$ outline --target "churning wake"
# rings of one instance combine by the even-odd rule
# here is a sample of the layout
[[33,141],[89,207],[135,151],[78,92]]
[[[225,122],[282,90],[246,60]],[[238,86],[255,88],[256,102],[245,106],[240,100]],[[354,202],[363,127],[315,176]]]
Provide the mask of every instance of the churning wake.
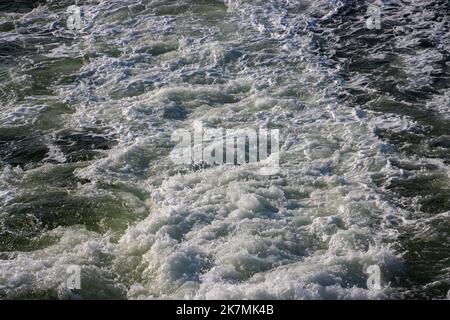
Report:
[[[448,1],[376,1],[381,8],[381,29],[366,28],[368,1],[302,0],[129,0],[77,1],[84,18],[81,30],[67,29],[67,8],[74,1],[54,0],[0,5],[0,298],[229,299],[356,299],[445,298],[450,287],[450,171],[450,38]],[[280,131],[280,172],[270,176],[258,175],[258,165],[196,167],[173,163],[169,156],[175,144],[170,138],[176,129],[190,129],[197,120],[211,128],[272,128]],[[81,266],[81,290],[67,289],[67,269],[71,264]],[[382,289],[367,287],[367,267],[379,265],[383,280]]]

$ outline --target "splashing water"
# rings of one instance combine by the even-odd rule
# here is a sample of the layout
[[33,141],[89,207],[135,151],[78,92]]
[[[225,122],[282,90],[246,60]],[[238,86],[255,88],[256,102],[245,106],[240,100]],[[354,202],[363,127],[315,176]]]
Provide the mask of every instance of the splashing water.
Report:
[[[450,110],[449,1],[429,1],[425,4],[405,0],[377,2],[381,9],[380,29],[366,27],[368,1],[229,0],[225,1],[169,0],[78,0],[81,24],[75,26],[68,8],[74,1],[57,0],[18,3],[0,6],[0,298],[99,298],[140,299],[163,298],[202,299],[351,299],[446,298],[450,285],[450,185]],[[178,128],[190,129],[199,120],[209,127],[230,129],[268,127],[280,130],[280,172],[271,176],[258,175],[258,166],[216,166],[197,168],[171,162],[170,153],[174,145],[170,135]],[[81,290],[67,289],[68,266],[81,266]],[[381,288],[367,287],[368,266],[379,265],[383,280]]]

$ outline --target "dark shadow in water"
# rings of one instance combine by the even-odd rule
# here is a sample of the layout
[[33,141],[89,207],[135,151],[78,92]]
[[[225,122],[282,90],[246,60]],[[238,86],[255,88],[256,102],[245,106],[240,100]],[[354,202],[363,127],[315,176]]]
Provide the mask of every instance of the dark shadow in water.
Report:
[[104,130],[95,128],[91,128],[81,131],[65,130],[58,133],[55,138],[54,144],[58,146],[64,154],[68,162],[73,162],[88,161],[102,156],[102,151],[108,150],[117,145],[117,141],[112,136],[105,134]]

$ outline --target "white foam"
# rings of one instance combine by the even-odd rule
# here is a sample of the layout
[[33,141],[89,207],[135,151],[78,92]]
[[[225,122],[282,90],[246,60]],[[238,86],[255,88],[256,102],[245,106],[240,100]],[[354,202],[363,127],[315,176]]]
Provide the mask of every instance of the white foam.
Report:
[[[392,249],[398,235],[390,220],[402,221],[403,211],[393,205],[372,181],[373,173],[390,177],[400,173],[390,165],[389,159],[401,157],[392,145],[379,139],[374,132],[379,129],[396,132],[413,130],[417,124],[409,118],[388,114],[382,115],[340,104],[336,97],[342,85],[337,72],[324,66],[324,58],[315,53],[312,36],[307,31],[315,27],[311,16],[329,18],[338,12],[341,2],[303,1],[229,1],[214,11],[225,23],[214,28],[189,14],[178,14],[176,18],[151,14],[161,3],[147,0],[141,14],[130,17],[128,5],[140,2],[104,1],[84,6],[93,20],[81,38],[70,49],[65,45],[51,51],[49,58],[71,56],[75,51],[90,57],[77,73],[77,83],[55,87],[61,100],[71,103],[76,110],[63,125],[75,128],[94,126],[98,123],[112,129],[118,138],[118,145],[109,151],[104,159],[94,160],[75,171],[75,176],[91,182],[73,192],[87,192],[101,185],[113,186],[124,192],[123,196],[143,219],[130,225],[116,243],[107,235],[90,232],[81,227],[60,227],[47,233],[58,240],[45,248],[30,252],[17,252],[14,258],[0,261],[0,293],[10,297],[47,293],[58,298],[77,298],[65,286],[67,265],[81,265],[83,272],[81,298],[98,297],[217,299],[372,299],[389,298],[395,290],[385,286],[379,292],[367,289],[367,266],[382,265],[386,277],[398,275],[402,268],[401,254]],[[198,119],[208,125],[226,128],[272,126],[281,129],[281,172],[267,178],[256,174],[263,164],[252,166],[219,166],[196,171],[170,162],[170,136],[177,127],[189,128]],[[187,117],[179,119],[163,118],[166,106],[178,106],[186,109]],[[56,148],[50,148],[49,159],[63,162],[64,158]],[[147,53],[162,43],[171,45],[165,53]],[[0,180],[3,184],[14,169],[5,169]],[[225,24],[237,26],[235,31],[227,34]],[[117,52],[113,55],[103,54],[105,47]],[[0,198],[5,200],[9,193],[3,188]],[[141,200],[129,194],[139,190]],[[184,79],[198,79],[188,85]]]

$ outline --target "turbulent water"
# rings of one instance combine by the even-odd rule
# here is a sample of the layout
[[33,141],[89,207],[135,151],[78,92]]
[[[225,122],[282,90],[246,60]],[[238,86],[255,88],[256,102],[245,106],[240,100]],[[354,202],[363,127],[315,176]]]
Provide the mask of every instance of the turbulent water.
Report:
[[[78,1],[83,23],[81,30],[67,28],[68,8],[74,1],[52,0],[48,1],[1,1],[0,8],[0,298],[227,299],[445,299],[450,288],[450,6],[448,0],[401,0],[381,2],[381,29],[367,29],[367,7],[376,1],[324,0],[92,0]],[[206,127],[231,129],[265,127],[280,130],[280,173],[270,176],[258,175],[258,165],[198,167],[174,164],[169,156],[174,146],[171,136],[176,129],[189,129],[200,119]],[[367,267],[378,264],[384,281],[380,291],[367,285]],[[66,283],[70,264],[81,267],[81,290],[69,290]]]

